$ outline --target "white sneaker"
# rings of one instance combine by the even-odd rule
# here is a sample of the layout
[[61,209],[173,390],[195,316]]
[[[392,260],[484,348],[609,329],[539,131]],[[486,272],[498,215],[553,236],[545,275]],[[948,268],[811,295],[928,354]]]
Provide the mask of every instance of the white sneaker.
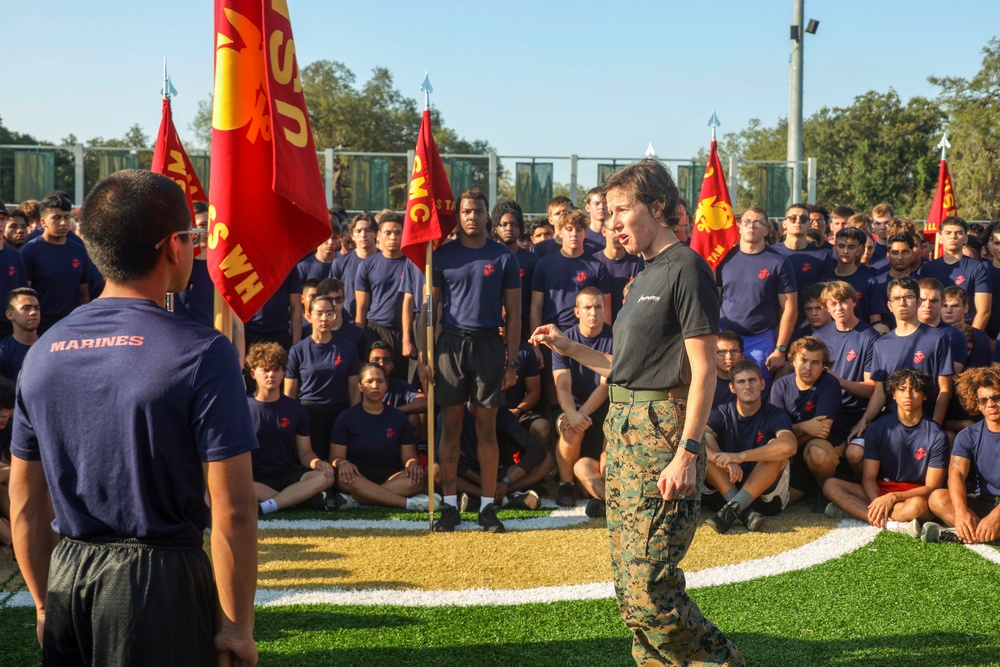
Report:
[[341,493],[337,493],[335,497],[336,510],[339,511],[355,509],[360,507],[361,505],[352,495]]
[[[425,494],[418,494],[406,499],[406,508],[408,511],[419,512],[426,512],[429,508],[429,497]],[[436,503],[440,503],[439,497],[435,498]]]
[[921,538],[921,527],[919,522],[916,518],[908,522],[895,522],[894,528],[890,529],[895,532],[915,538]]

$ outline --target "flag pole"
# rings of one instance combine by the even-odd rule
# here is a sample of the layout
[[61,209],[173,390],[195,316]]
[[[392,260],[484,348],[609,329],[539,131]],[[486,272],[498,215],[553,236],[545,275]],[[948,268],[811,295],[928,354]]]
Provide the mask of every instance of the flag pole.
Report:
[[[432,300],[433,295],[432,278],[433,259],[432,261],[433,243],[429,240],[426,245],[424,277],[425,295],[424,293],[426,356],[427,363],[433,373],[435,369],[434,346],[435,320],[435,313]],[[428,522],[429,529],[433,529],[434,505],[435,435],[436,427],[434,411],[434,386],[433,381],[427,383],[428,468],[427,472],[428,486]],[[429,95],[433,90],[426,69],[425,77],[419,89],[424,93],[425,103],[425,110],[430,110]]]
[[[168,76],[167,65],[167,59],[164,55],[163,62],[163,87],[161,91],[164,100],[167,100],[168,104],[171,97],[171,91],[172,87]],[[175,297],[174,293],[167,292],[164,306],[167,311],[174,312],[175,308]]]
[[[948,142],[947,132],[945,131],[940,142],[937,146],[941,151],[941,164],[945,163],[947,149],[951,147],[949,140]],[[939,220],[938,225],[938,229],[935,233],[935,238],[933,252],[933,258],[938,258],[942,252],[942,247],[940,239],[940,229],[941,223]]]

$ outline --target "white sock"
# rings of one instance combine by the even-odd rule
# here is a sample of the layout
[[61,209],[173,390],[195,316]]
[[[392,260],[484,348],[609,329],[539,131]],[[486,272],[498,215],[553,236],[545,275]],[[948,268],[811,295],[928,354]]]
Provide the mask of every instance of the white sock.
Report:
[[456,508],[458,507],[458,499],[457,494],[453,495],[445,495],[443,499],[445,504],[449,505]]
[[261,502],[260,505],[263,514],[267,514],[275,512],[279,509],[277,504],[275,500],[272,498]]
[[899,522],[892,520],[887,520],[885,526],[885,530],[895,531],[899,525]]
[[486,506],[492,503],[494,499],[483,496],[481,498],[480,511],[485,510]]

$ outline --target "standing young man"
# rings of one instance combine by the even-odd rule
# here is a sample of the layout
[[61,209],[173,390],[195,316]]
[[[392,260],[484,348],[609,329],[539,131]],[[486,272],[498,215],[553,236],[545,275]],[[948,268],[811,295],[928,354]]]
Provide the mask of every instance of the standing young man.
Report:
[[[503,390],[515,383],[521,323],[521,284],[517,259],[503,246],[487,237],[488,200],[480,190],[467,190],[459,197],[459,221],[456,241],[439,247],[433,257],[433,305],[441,310],[441,330],[434,347],[435,357],[434,374],[428,364],[426,342],[426,312],[422,309],[417,334],[421,381],[435,384],[435,399],[441,410],[441,431],[439,453],[439,479],[444,499],[440,517],[434,524],[435,532],[452,532],[461,521],[457,497],[457,478],[464,405],[468,400],[475,416],[479,459],[482,475],[481,498],[478,523],[488,533],[504,532],[505,528],[496,516],[494,501],[499,454],[496,432],[496,413],[505,404]],[[506,346],[498,331],[501,326],[506,328]]]
[[952,215],[941,222],[939,235],[943,250],[942,256],[922,265],[918,272],[921,277],[935,278],[945,287],[955,285],[964,288],[969,293],[970,315],[968,320],[976,329],[985,329],[990,318],[992,307],[992,287],[984,262],[963,255],[963,249],[968,239],[968,223],[963,219]]
[[828,280],[835,266],[831,253],[810,244],[807,237],[810,223],[808,207],[804,204],[793,204],[787,211],[781,224],[785,234],[784,240],[770,247],[787,258],[794,274],[798,292],[798,313],[797,320],[801,321],[805,316],[806,292],[809,287],[824,280]]
[[[11,493],[14,541],[21,570],[35,603],[44,664],[216,665],[218,651],[242,665],[253,665],[258,657],[253,638],[253,604],[257,570],[257,524],[250,452],[257,447],[236,352],[226,337],[162,309],[166,294],[186,285],[199,232],[192,225],[183,192],[167,177],[141,170],[123,170],[98,182],[83,204],[85,239],[107,283],[102,297],[55,325],[27,356],[19,387],[12,448]],[[63,392],[58,401],[51,401],[52,386],[64,386],[67,377],[88,378],[88,392]],[[203,531],[211,524],[212,561],[203,549]],[[105,409],[94,419],[94,396],[100,396]],[[115,341],[113,345],[85,346],[93,340]],[[49,525],[49,497],[55,520]]]
[[604,430],[608,441],[606,478],[607,512],[613,574],[621,615],[633,634],[633,657],[639,665],[704,663],[732,667],[744,665],[743,655],[686,595],[684,573],[678,566],[692,540],[698,519],[707,461],[702,441],[714,389],[714,360],[719,319],[718,293],[708,264],[678,240],[667,220],[673,218],[679,195],[669,171],[657,160],[644,159],[617,172],[604,185],[613,228],[628,253],[644,257],[645,269],[637,277],[615,324],[612,356],[570,341],[554,325],[544,325],[534,332],[531,339],[580,362],[608,379],[610,404]]
[[345,302],[343,308],[349,320],[353,321],[355,317],[355,281],[359,266],[362,261],[377,253],[376,238],[378,228],[374,218],[370,213],[364,212],[355,216],[351,223],[350,230],[350,235],[354,245],[353,249],[336,257],[332,263],[330,277],[339,279],[343,281]]
[[16,383],[26,355],[31,346],[38,340],[38,328],[40,321],[40,308],[36,292],[30,288],[23,287],[12,290],[7,294],[5,315],[12,328],[12,334],[0,341],[0,374]]

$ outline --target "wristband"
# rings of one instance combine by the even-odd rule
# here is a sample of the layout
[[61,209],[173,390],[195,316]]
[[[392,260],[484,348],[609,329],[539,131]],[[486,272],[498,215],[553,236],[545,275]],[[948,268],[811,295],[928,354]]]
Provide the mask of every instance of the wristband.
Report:
[[504,476],[502,480],[501,481],[502,483],[508,486],[512,483],[512,481],[509,476]]
[[701,448],[701,444],[700,441],[692,439],[687,439],[683,441],[683,447],[689,452],[693,454],[698,454]]

